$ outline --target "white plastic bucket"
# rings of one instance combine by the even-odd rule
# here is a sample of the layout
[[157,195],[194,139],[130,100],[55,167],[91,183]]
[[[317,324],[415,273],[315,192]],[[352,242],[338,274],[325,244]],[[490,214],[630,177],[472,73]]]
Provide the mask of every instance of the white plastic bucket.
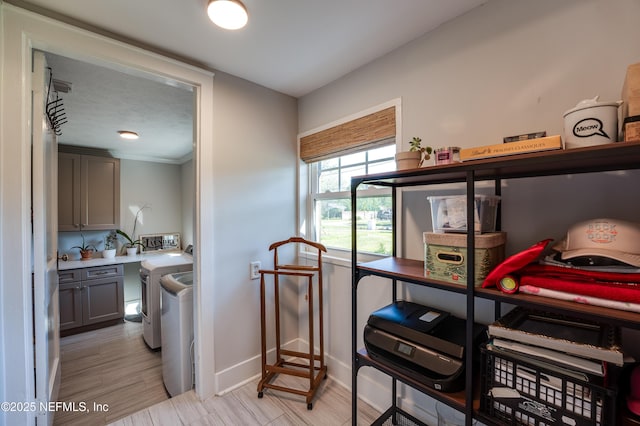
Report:
[[611,102],[598,102],[598,95],[594,98],[581,101],[573,108],[564,113],[564,135],[566,148],[575,148],[612,143],[617,141],[618,133],[618,108],[623,101]]

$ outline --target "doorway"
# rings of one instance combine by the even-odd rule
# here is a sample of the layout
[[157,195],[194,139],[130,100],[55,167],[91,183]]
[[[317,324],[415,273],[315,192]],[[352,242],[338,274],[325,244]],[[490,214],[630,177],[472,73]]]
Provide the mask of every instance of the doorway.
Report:
[[[60,173],[70,174],[68,157],[72,159],[79,155],[115,157],[119,165],[119,224],[116,228],[122,230],[136,240],[142,235],[177,233],[183,249],[193,244],[193,218],[195,194],[193,159],[193,119],[194,93],[193,88],[171,79],[152,76],[130,69],[114,69],[50,53],[45,53],[52,78],[52,90],[58,100],[58,115],[64,114],[63,124],[57,129],[58,143],[67,160],[59,163]],[[104,346],[105,333],[84,331],[84,336],[64,337],[61,343],[62,352],[61,401],[80,401],[81,395],[88,395],[82,383],[93,375],[93,383],[101,383],[100,390],[94,389],[91,394],[110,407],[102,416],[129,414],[159,400],[164,394],[160,353],[144,353],[145,346],[139,342],[143,332],[139,326],[127,322],[142,321],[140,313],[142,299],[140,277],[141,261],[135,256],[122,256],[121,238],[116,259],[123,265],[125,324],[114,325],[107,336],[111,342],[109,346]],[[98,263],[106,241],[115,229],[78,229],[67,220],[60,222],[57,239],[60,255],[67,259],[59,261],[59,267],[67,272],[79,257],[78,247],[81,243],[95,248],[94,260]],[[115,372],[103,374],[116,359],[120,365],[118,372],[124,372],[133,365],[143,365],[142,372],[125,374],[128,381]],[[63,204],[61,211],[68,211],[75,202],[62,187],[59,203]],[[84,360],[82,380],[78,380],[75,358],[87,352],[92,356]],[[75,307],[65,296],[65,303],[60,305],[61,317],[70,317]],[[121,139],[118,134],[119,129],[134,132],[140,136],[135,140]],[[63,336],[81,330],[76,323],[66,324]],[[81,171],[80,182],[95,172]],[[135,390],[144,381],[148,391]],[[117,354],[109,349],[114,345],[121,348]],[[89,193],[89,199],[104,197]],[[101,160],[90,162],[96,166],[103,164]],[[118,392],[108,392],[117,385]],[[129,395],[124,405],[122,395]],[[100,186],[90,182],[87,187]],[[83,288],[73,293],[86,292]],[[78,351],[79,341],[83,349]]]

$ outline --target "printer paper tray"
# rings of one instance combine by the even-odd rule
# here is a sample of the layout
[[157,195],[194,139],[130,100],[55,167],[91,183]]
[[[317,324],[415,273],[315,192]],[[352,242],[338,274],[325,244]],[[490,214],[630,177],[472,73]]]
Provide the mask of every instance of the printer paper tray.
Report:
[[443,392],[456,392],[464,389],[464,366],[461,366],[458,372],[450,376],[446,377],[419,366],[410,364],[405,360],[397,356],[366,344],[367,353],[371,359],[403,374],[419,382],[425,386]]

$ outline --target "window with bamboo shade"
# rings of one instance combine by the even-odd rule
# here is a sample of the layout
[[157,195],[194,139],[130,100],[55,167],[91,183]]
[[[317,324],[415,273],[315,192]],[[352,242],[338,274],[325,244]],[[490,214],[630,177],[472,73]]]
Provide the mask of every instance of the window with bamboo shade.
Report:
[[391,194],[388,188],[367,187],[359,200],[356,213],[351,211],[350,194],[350,182],[352,176],[386,172],[395,170],[396,116],[400,105],[397,100],[392,104],[381,105],[377,111],[369,110],[304,135],[299,138],[300,157],[306,164],[309,181],[308,201],[304,221],[307,225],[306,236],[325,245],[335,258],[347,257],[351,247],[351,221],[356,220],[365,230],[359,233],[358,251],[387,255],[392,252],[391,215]]

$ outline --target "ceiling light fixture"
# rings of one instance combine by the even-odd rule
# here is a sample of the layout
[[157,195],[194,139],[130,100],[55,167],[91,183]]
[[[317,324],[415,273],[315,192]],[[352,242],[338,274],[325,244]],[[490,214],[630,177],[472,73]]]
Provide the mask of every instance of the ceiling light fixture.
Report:
[[131,140],[135,140],[139,138],[139,136],[136,132],[123,130],[119,130],[117,133],[119,134],[121,138]]
[[209,17],[213,23],[222,28],[232,30],[243,28],[246,24],[248,20],[248,13],[243,3],[239,0],[209,0],[207,11]]

